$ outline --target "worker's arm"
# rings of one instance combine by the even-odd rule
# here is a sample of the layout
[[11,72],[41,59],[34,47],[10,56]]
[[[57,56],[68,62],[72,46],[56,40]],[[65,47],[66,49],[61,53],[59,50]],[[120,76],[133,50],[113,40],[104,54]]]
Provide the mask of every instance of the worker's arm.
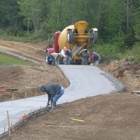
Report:
[[66,56],[63,48],[61,51],[62,52],[60,52],[63,57],[67,57]]

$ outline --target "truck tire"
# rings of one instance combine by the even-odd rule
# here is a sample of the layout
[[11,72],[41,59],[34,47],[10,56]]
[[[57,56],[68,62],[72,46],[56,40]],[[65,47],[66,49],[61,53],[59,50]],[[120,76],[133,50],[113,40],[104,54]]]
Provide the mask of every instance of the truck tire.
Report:
[[48,60],[48,53],[46,53],[45,57],[45,61],[47,64]]
[[98,39],[98,31],[94,31],[93,29],[93,43],[96,44]]
[[72,31],[70,30],[68,30],[67,39],[68,43],[71,44],[72,44],[72,43],[74,39],[74,35]]
[[97,28],[93,28],[93,43],[96,44],[98,39],[98,29]]

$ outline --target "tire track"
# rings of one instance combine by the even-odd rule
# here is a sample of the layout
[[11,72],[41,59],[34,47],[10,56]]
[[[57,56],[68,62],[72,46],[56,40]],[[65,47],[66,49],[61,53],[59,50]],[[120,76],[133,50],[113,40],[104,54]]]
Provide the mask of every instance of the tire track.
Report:
[[44,49],[32,47],[26,44],[22,43],[15,42],[11,41],[1,41],[0,44],[0,49],[1,47],[0,51],[1,53],[6,54],[11,56],[15,56],[13,57],[23,60],[32,61],[30,62],[38,63],[39,61],[41,62],[42,60],[42,63],[45,59],[45,51]]

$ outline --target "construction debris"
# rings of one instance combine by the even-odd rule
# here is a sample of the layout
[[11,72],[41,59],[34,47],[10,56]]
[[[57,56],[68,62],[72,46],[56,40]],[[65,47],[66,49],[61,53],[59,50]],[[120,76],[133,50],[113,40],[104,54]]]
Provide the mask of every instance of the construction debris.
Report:
[[132,91],[131,94],[138,93],[136,94],[140,94],[140,91]]
[[70,118],[71,120],[80,122],[84,122],[84,120],[76,119],[74,118]]
[[[7,92],[19,91],[17,90],[19,89],[2,89],[4,90],[0,90],[0,93]],[[0,88],[3,88],[7,86],[4,85],[2,86],[0,86]]]

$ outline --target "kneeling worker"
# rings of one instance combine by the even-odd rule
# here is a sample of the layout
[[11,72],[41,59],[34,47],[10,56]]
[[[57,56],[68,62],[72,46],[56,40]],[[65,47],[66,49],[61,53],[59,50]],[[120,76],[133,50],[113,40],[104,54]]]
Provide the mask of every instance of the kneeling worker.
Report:
[[101,57],[98,53],[91,51],[91,57],[90,55],[91,59],[91,64],[89,65],[93,65],[94,61],[95,62],[95,66],[97,66],[98,67],[101,60]]
[[56,65],[54,64],[58,61],[58,57],[62,56],[61,55],[61,53],[58,53],[55,52],[51,53],[49,57],[52,61],[51,65],[54,66]]
[[48,95],[48,100],[47,105],[48,107],[51,100],[51,110],[54,110],[56,107],[56,103],[60,97],[64,94],[64,88],[58,84],[50,84],[46,85],[43,85],[39,86],[39,90],[43,92],[46,92]]
[[89,52],[87,49],[82,49],[77,55],[81,57],[82,57],[82,65],[87,65],[88,64]]

